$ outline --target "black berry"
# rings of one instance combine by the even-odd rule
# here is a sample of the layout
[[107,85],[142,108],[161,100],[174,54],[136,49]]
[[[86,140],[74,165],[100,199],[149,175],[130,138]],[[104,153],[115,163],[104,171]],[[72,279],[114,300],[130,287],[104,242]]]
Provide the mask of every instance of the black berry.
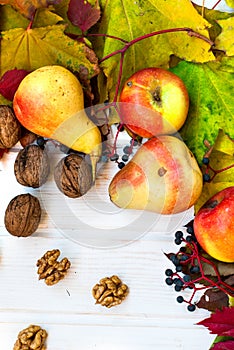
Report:
[[195,311],[196,307],[194,304],[190,304],[191,305],[188,305],[187,309],[189,309],[187,310],[191,312]]
[[125,163],[123,162],[119,162],[118,164],[118,168],[121,169],[125,166]]
[[209,158],[207,157],[203,157],[202,162],[204,165],[208,165],[209,163]]
[[119,155],[116,153],[114,154],[110,157],[111,162],[112,161],[117,161],[119,159]]
[[203,175],[203,181],[205,182],[209,182],[210,180],[210,175],[206,173]]

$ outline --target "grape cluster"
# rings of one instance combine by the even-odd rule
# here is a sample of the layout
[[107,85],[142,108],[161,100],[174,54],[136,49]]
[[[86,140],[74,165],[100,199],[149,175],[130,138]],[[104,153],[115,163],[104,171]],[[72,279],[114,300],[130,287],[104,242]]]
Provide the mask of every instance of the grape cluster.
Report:
[[164,271],[166,276],[165,283],[169,286],[173,286],[176,292],[181,292],[187,289],[193,290],[192,296],[189,300],[185,300],[183,296],[179,295],[176,299],[179,304],[184,302],[188,304],[187,307],[188,311],[193,311],[196,309],[196,305],[192,301],[194,295],[197,289],[194,282],[200,272],[200,267],[194,253],[195,246],[197,247],[197,242],[194,234],[193,227],[190,222],[186,229],[186,234],[182,231],[176,231],[175,236],[174,243],[177,245],[186,244],[181,246],[178,252],[174,254],[175,253],[168,254],[169,260],[173,263],[174,267],[174,271],[169,268]]

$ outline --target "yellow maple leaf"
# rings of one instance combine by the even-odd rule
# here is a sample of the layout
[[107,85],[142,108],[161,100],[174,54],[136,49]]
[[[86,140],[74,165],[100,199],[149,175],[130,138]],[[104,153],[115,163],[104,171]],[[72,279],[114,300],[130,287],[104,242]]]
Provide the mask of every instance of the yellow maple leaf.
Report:
[[221,34],[216,38],[216,42],[215,42],[217,50],[218,49],[224,51],[229,56],[234,56],[234,17],[233,17],[226,19],[217,21],[220,26],[221,26],[222,30]]
[[[57,64],[64,66],[75,72],[79,73],[82,78],[87,78],[88,79],[98,73],[98,67],[94,52],[86,47],[83,43],[77,41],[70,38],[64,34],[65,25],[54,25],[50,26],[30,29],[17,28],[2,32],[0,64],[0,77],[7,71],[16,68],[30,71],[46,65]],[[89,60],[89,54],[92,59]]]

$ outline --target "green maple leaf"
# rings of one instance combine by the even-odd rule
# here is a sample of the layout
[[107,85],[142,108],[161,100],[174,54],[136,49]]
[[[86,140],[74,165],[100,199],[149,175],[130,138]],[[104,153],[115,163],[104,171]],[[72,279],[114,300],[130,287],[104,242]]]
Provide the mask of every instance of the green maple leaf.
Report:
[[[211,177],[211,181],[204,184],[203,188],[202,193],[195,206],[195,212],[197,212],[202,205],[210,198],[215,194],[220,191],[227,187],[234,186],[234,142],[224,131],[220,130],[213,146],[212,151],[209,156],[209,164],[212,169],[209,169],[208,173]],[[212,170],[218,171],[214,177],[214,174],[216,173]]]
[[17,28],[2,32],[1,49],[1,67],[0,75],[3,75],[7,71],[15,68],[28,70],[30,71],[46,65],[55,64],[62,65],[79,74],[82,79],[88,79],[98,73],[98,69],[96,57],[93,51],[89,49],[82,43],[70,38],[64,34],[65,25],[53,25],[51,26],[29,29]]
[[218,21],[219,25],[222,27],[222,31],[220,35],[217,37],[215,42],[216,46],[217,49],[225,51],[226,55],[230,56],[234,56],[234,29],[233,31],[234,25],[234,17],[232,17],[227,19]]
[[[100,2],[102,13],[102,18],[97,32],[116,36],[129,41],[145,34],[160,30],[179,27],[189,27],[203,35],[208,37],[208,29],[210,25],[205,19],[200,16],[189,0],[169,0],[171,1],[157,0],[135,1],[129,0],[108,0]],[[126,80],[134,72],[142,68],[152,66],[168,67],[171,55],[175,55],[181,58],[189,61],[204,62],[215,59],[213,55],[210,51],[210,44],[198,38],[191,37],[186,33],[180,32],[155,36],[144,40],[134,45],[127,50],[124,59],[122,81]],[[101,66],[107,79],[107,95],[110,95],[110,100],[112,100],[114,95],[119,67],[120,55],[117,55],[104,61]],[[99,59],[117,50],[122,48],[124,44],[120,41],[109,38],[99,38],[99,41],[95,36],[94,47]]]
[[221,65],[219,62],[211,62],[202,64],[198,64],[185,62],[182,62],[171,70],[179,76],[184,82],[189,93],[190,101],[190,106],[188,116],[184,125],[180,131],[182,138],[193,153],[200,165],[206,149],[204,142],[206,140],[213,146],[218,134],[219,129],[223,129],[230,137],[234,138],[234,109],[233,98],[234,94],[233,73],[220,69]]

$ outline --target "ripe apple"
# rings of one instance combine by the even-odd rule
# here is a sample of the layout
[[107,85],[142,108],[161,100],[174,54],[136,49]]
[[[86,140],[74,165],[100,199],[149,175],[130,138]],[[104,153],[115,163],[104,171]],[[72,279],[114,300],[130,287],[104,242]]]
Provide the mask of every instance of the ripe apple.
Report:
[[178,76],[171,72],[161,68],[152,67],[140,70],[132,75],[125,83],[119,97],[119,107],[121,114],[121,121],[134,133],[144,138],[148,138],[162,134],[173,134],[181,128],[185,121],[188,113],[189,103],[189,98],[187,90],[183,82]]
[[196,215],[194,221],[194,232],[198,242],[201,246],[209,255],[218,260],[225,262],[234,262],[234,186],[222,190],[210,198],[200,209]]
[[161,214],[173,214],[182,212],[193,206],[199,197],[201,192],[203,183],[201,171],[193,155],[183,141],[171,135],[162,135],[164,136],[153,137],[145,142],[137,151],[131,160],[118,172],[114,176],[109,186],[109,195],[112,202],[120,208],[136,209],[150,211]]

